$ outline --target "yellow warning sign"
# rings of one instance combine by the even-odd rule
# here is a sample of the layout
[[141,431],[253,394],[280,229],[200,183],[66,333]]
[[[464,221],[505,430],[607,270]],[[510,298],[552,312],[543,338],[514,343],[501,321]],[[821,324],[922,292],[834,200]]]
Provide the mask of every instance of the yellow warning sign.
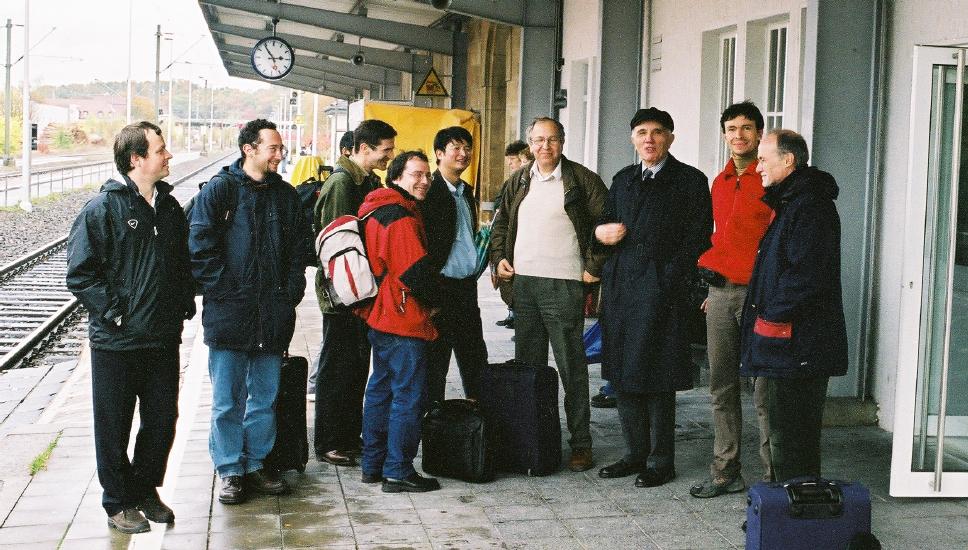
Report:
[[414,94],[418,96],[448,97],[449,95],[442,82],[433,67],[431,68],[426,76]]

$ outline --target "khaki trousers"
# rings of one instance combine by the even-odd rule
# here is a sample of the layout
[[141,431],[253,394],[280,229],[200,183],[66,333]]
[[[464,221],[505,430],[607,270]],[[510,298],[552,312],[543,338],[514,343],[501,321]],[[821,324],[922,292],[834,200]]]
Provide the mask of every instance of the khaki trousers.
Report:
[[[733,478],[741,474],[742,406],[741,398],[742,382],[739,373],[740,351],[740,324],[747,287],[730,283],[722,287],[710,286],[707,302],[706,320],[707,328],[707,351],[710,367],[710,387],[714,433],[713,459],[710,469],[712,477]],[[771,481],[772,475],[768,420],[766,402],[766,379],[758,378],[754,380],[753,400],[756,411],[760,437],[759,454],[764,469],[762,479]]]

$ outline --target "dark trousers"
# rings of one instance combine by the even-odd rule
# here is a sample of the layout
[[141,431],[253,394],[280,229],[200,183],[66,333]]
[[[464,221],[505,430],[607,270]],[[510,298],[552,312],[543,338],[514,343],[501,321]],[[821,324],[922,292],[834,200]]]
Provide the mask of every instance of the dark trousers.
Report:
[[567,425],[570,433],[569,446],[573,449],[589,449],[593,446],[590,431],[590,415],[588,370],[583,340],[584,320],[583,312],[584,288],[581,281],[517,275],[513,278],[515,318],[515,358],[533,365],[548,365],[548,347],[550,343],[564,391],[564,406]]
[[[169,452],[174,441],[179,383],[179,359],[178,346],[173,345],[165,348],[122,351],[91,349],[94,432],[98,478],[103,489],[102,504],[108,515],[114,515],[123,510],[134,507],[163,484]],[[136,439],[133,458],[129,460],[127,452],[136,400],[139,406],[140,424]]]
[[788,379],[772,378],[767,380],[766,397],[770,434],[769,438],[773,473],[775,481],[785,481],[796,477],[821,475],[821,428],[828,381],[827,377],[803,379]]
[[427,370],[428,404],[444,400],[446,377],[448,372],[452,350],[456,359],[462,382],[465,397],[477,399],[480,393],[480,379],[482,370],[487,363],[487,351],[483,336],[481,314],[477,299],[477,284],[475,278],[457,279],[443,278],[440,300],[441,310],[433,319],[439,334],[438,339],[427,344]]
[[675,442],[675,392],[632,393],[617,391],[616,395],[617,399],[617,410],[627,448],[626,461],[665,472],[674,467]]
[[363,395],[369,370],[370,356],[370,346],[367,336],[368,328],[362,319],[350,313],[324,313],[322,323],[322,347],[319,355],[316,391],[314,434],[314,448],[317,456],[335,450],[355,450],[359,446],[362,423]]

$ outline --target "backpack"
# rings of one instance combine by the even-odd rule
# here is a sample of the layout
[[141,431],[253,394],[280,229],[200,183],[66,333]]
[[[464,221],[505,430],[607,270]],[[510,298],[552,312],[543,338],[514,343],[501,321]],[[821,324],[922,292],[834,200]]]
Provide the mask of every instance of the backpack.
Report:
[[307,223],[307,227],[313,227],[313,223],[314,209],[319,197],[324,182],[315,179],[309,179],[298,185],[295,188],[299,198],[300,205]]
[[[227,222],[231,220],[237,207],[238,199],[237,185],[230,181],[230,203],[224,215],[220,216],[220,220]],[[191,216],[198,194],[197,192],[183,207],[186,219],[189,225],[191,224]],[[211,180],[204,180],[198,184],[199,192]]]
[[324,298],[335,309],[347,309],[359,307],[376,297],[379,283],[373,273],[365,250],[364,227],[369,214],[361,218],[351,215],[339,216],[319,232],[315,244],[322,274],[322,293]]

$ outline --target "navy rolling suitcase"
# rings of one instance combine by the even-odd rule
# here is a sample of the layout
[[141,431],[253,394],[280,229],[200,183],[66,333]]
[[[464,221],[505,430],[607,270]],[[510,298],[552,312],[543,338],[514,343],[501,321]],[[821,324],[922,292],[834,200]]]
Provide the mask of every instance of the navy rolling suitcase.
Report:
[[558,375],[555,369],[546,365],[535,366],[513,361],[505,363],[487,365],[482,373],[480,402],[489,426],[496,469],[536,476],[545,475],[557,471],[561,461],[561,433],[558,403]]
[[422,420],[422,468],[427,473],[436,476],[453,478],[478,483],[492,480],[494,475],[492,456],[488,439],[487,423],[478,403],[462,399],[453,399],[434,404]]
[[304,471],[308,460],[307,416],[306,403],[308,372],[308,362],[306,358],[297,356],[287,356],[283,359],[280,375],[280,384],[275,407],[275,412],[277,428],[274,446],[265,461],[266,465],[279,471],[291,470]]
[[869,489],[858,483],[814,478],[796,478],[786,482],[756,483],[750,489],[748,495],[746,542],[746,550],[824,550],[846,549],[851,542],[869,535],[871,527],[871,505]]

